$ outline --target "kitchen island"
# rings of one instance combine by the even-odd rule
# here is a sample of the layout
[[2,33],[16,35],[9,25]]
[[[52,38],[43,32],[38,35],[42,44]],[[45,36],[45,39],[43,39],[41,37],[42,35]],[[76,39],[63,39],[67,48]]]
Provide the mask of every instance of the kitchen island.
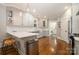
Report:
[[13,31],[11,32],[7,32],[9,36],[13,37],[16,41],[16,47],[21,55],[26,55],[28,51],[27,50],[27,41],[31,40],[35,40],[33,41],[37,40],[38,33],[34,33],[24,32],[19,32]]

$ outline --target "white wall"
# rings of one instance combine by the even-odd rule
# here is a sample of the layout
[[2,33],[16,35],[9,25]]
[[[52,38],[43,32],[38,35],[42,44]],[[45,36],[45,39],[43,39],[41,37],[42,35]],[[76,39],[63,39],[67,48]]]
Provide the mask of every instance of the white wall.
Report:
[[1,5],[0,6],[0,49],[2,45],[2,40],[5,38],[6,34],[5,35],[6,31],[6,7],[5,7]]
[[[66,41],[66,42],[69,42],[69,40],[68,40],[68,32],[70,32],[68,31],[68,21],[70,21],[71,18],[71,8],[70,8],[63,14],[63,16],[60,18],[60,26],[61,27],[60,30],[57,31],[61,31],[59,32],[60,33],[60,37],[62,38],[62,40]],[[61,32],[61,33],[60,32]]]
[[5,35],[6,31],[6,7],[5,7],[1,5],[0,6],[0,36]]
[[79,35],[79,14],[77,17],[76,14],[79,10],[79,4],[73,4],[72,7],[73,11],[72,9],[72,16],[73,14],[72,19],[72,33],[78,33]]
[[[72,11],[71,8],[66,11],[60,19],[61,21],[61,29],[60,27],[61,33],[61,37],[62,39],[67,40],[65,36],[67,35],[63,35],[66,33],[64,32],[68,30],[66,30],[68,27],[68,22],[69,20],[71,24],[71,16],[72,14],[72,33],[78,33],[79,35],[79,14],[77,17],[76,14],[79,10],[79,4],[73,4],[72,7]],[[70,26],[70,33],[71,31],[71,25]],[[58,31],[57,33],[59,33],[59,28]],[[64,38],[65,38],[66,39],[64,39]]]
[[57,32],[56,33],[57,37],[61,37],[60,33],[61,35],[61,20],[60,22],[61,18],[60,17],[57,21],[57,27],[56,25]]

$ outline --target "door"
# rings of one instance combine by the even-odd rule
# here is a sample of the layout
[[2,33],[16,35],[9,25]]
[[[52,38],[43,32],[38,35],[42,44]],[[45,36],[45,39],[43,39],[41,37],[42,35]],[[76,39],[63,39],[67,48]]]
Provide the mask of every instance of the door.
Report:
[[67,20],[66,18],[62,20],[61,23],[61,36],[64,41],[69,42],[68,39],[68,18]]

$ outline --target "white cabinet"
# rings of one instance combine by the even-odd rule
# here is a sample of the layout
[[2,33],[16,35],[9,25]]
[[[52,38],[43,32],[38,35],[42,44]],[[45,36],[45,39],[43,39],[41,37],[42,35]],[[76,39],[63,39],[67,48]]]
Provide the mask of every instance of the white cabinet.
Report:
[[42,18],[44,19],[39,19],[34,16],[30,13],[26,12],[24,12],[15,8],[9,7],[7,7],[7,21],[8,25],[21,26],[30,27],[34,27],[47,28],[48,26],[48,25],[47,21],[48,23],[47,19]]
[[21,27],[22,23],[22,16],[20,16],[20,11],[14,11],[13,14],[13,25],[20,25]]
[[34,17],[29,13],[24,13],[23,18],[23,26],[32,27],[34,26]]
[[48,23],[47,19],[42,19],[38,20],[38,27],[43,28],[47,28],[48,27]]
[[[7,25],[22,26],[31,27],[37,27],[38,25],[38,19],[33,16],[32,14],[20,11],[20,10],[13,8],[7,8]],[[11,13],[10,14],[10,12],[11,12]],[[10,15],[11,15],[11,16],[10,17]]]
[[34,27],[38,27],[38,18],[34,18]]
[[23,13],[23,26],[32,27],[38,27],[38,19],[33,16],[32,14],[28,13]]
[[7,24],[10,25],[16,25],[21,26],[22,24],[22,19],[23,15],[22,17],[22,11],[18,10],[19,9],[7,7]]

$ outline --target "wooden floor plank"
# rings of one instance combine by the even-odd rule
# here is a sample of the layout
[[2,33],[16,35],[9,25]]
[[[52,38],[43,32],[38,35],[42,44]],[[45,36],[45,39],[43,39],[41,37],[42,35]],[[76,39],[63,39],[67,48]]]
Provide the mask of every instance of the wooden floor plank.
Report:
[[56,48],[54,45],[56,44],[54,44],[54,40],[49,37],[43,37],[39,39],[39,44],[38,42],[39,46],[39,54],[42,55],[69,55],[70,54],[70,50],[68,49],[70,49],[69,44],[62,40],[58,39],[56,40],[57,42]]
[[[30,46],[31,48],[33,48],[32,50],[31,49],[29,50],[29,54],[36,54],[36,53],[40,55],[69,55],[70,54],[70,51],[66,49],[68,49],[70,48],[69,45],[65,41],[57,39],[57,45],[56,46],[54,45],[54,41],[50,37],[42,37],[42,38],[39,38],[39,40],[38,41],[34,43],[34,45],[37,44],[36,46],[33,47],[33,46],[32,47]],[[10,49],[8,51],[7,50],[4,50],[5,53],[7,51],[7,53],[5,55],[19,55],[18,50],[16,48],[10,47],[6,49]],[[3,51],[0,49],[0,54],[1,54],[1,52],[3,52]],[[33,52],[33,50],[35,51]],[[35,49],[37,49],[35,50]],[[34,53],[35,52],[35,53]],[[38,52],[38,53],[37,52]]]

